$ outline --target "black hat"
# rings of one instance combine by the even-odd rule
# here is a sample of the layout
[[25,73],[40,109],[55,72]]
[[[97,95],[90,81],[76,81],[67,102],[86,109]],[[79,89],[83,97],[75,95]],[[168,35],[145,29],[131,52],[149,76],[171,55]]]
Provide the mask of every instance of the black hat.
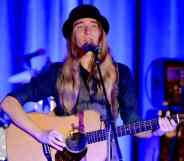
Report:
[[81,18],[93,18],[97,20],[102,26],[102,27],[107,35],[108,31],[109,31],[109,24],[106,18],[100,14],[99,10],[94,6],[87,4],[84,5],[80,5],[74,8],[70,13],[68,18],[65,22],[63,26],[63,34],[65,38],[69,38],[71,35],[73,28],[73,23],[77,20]]

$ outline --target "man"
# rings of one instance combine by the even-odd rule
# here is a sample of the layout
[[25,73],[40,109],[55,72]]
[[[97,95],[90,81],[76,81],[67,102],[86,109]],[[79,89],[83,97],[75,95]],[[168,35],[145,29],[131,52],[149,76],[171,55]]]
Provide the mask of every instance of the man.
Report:
[[[6,112],[17,126],[32,136],[38,141],[42,143],[47,144],[59,151],[63,151],[66,146],[65,141],[61,133],[53,129],[49,130],[45,130],[36,125],[25,113],[22,108],[23,104],[28,101],[37,101],[52,95],[55,99],[57,105],[56,110],[56,115],[67,116],[89,110],[93,110],[98,112],[102,121],[105,125],[104,126],[108,127],[107,119],[106,104],[101,83],[95,62],[95,54],[93,50],[85,51],[85,46],[90,46],[99,48],[100,50],[97,56],[100,62],[100,66],[107,96],[107,98],[111,107],[111,111],[114,119],[120,114],[124,123],[131,123],[139,120],[139,117],[135,114],[136,100],[133,78],[132,78],[128,67],[114,61],[111,55],[109,46],[108,46],[106,37],[109,31],[109,24],[106,18],[102,16],[97,8],[91,5],[80,5],[72,10],[68,18],[63,26],[63,34],[67,42],[68,53],[63,63],[54,63],[45,71],[41,72],[38,76],[33,78],[30,83],[24,85],[20,88],[9,93],[4,99],[1,104],[1,108]],[[160,119],[159,122],[160,127],[159,131],[162,133],[172,130],[177,126],[173,119],[169,121],[167,118]],[[147,132],[135,134],[140,137],[147,137],[152,135],[152,131],[147,131]],[[98,147],[96,147],[95,151],[98,151]],[[89,159],[94,161],[94,157]],[[86,127],[83,127],[84,132]]]

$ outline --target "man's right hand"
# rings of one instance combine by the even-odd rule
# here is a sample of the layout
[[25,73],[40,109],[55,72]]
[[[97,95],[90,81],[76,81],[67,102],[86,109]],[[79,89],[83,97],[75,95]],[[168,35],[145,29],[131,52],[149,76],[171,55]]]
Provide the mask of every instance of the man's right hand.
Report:
[[66,147],[66,146],[63,135],[58,132],[59,131],[53,130],[45,130],[47,131],[43,131],[37,138],[39,142],[40,141],[42,143],[48,144],[49,145],[57,150],[62,151],[63,151],[63,148]]

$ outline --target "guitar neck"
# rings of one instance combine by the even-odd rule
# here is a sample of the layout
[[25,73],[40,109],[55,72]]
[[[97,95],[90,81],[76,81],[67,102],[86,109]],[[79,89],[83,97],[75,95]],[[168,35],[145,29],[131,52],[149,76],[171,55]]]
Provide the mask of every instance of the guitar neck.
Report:
[[[133,135],[137,133],[146,131],[151,130],[155,130],[159,128],[158,119],[150,119],[152,120],[148,120],[136,122],[129,124],[124,125],[116,127],[116,131],[118,136],[119,137],[127,135]],[[88,144],[92,144],[93,143],[102,141],[106,140],[109,133],[109,130],[107,129],[101,129],[103,130],[99,130],[86,133]],[[173,119],[178,123],[182,120],[184,119],[184,114],[176,114],[178,115],[173,115],[172,118]],[[112,135],[112,132],[111,133]]]

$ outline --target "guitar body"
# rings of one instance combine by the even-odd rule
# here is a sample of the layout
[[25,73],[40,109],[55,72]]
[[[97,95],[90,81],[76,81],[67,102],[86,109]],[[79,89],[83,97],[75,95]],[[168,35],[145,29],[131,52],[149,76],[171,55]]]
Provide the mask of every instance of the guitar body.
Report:
[[[38,142],[32,137],[28,134],[18,128],[13,124],[11,124],[6,130],[6,135],[7,153],[8,161],[48,161],[45,157],[43,152],[42,145]],[[59,131],[63,134],[64,138],[68,138],[67,137],[71,132],[73,128],[71,127],[75,126],[79,126],[79,116],[77,115],[68,116],[60,117],[47,115],[43,114],[33,113],[32,114],[28,114],[30,118],[31,119],[39,126],[44,129],[51,130],[49,129],[54,129]],[[107,142],[105,141],[100,141],[102,142],[97,142],[93,144],[88,144],[87,147],[87,154],[85,150],[80,154],[75,154],[73,160],[71,161],[104,161],[106,160],[107,152]],[[90,111],[85,111],[83,114],[84,132],[88,132],[98,130],[105,127],[104,126],[103,124],[100,120],[100,116],[97,112],[89,110]],[[59,152],[51,148],[51,152],[52,158],[53,161],[67,161],[69,160],[64,160],[54,159],[57,158],[61,158],[60,156],[64,154],[66,151],[62,152]],[[83,158],[81,159],[77,160],[79,159],[77,158]],[[84,157],[82,156],[85,155]]]

